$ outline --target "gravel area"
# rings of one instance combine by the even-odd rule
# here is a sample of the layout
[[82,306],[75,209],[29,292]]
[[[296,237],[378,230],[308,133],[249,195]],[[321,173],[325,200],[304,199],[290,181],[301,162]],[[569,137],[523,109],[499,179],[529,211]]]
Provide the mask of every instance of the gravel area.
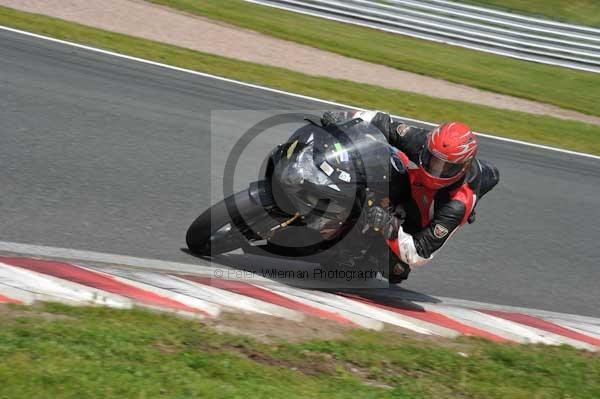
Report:
[[423,94],[440,98],[462,101],[505,109],[522,111],[534,114],[550,115],[564,119],[572,119],[600,125],[600,118],[546,104],[485,91],[380,65],[362,61],[282,40],[252,31],[184,13],[140,0],[0,0],[0,5],[51,16],[103,29],[171,44],[200,51],[262,64],[286,68],[307,74],[342,79]]

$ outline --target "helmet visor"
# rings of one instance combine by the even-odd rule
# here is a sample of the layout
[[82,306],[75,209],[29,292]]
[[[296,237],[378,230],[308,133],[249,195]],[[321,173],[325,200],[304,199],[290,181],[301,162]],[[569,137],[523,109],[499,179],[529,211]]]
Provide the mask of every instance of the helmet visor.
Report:
[[442,178],[451,178],[455,176],[461,172],[464,167],[464,163],[458,164],[449,162],[441,159],[437,157],[426,148],[423,151],[421,158],[421,162],[424,169],[431,175],[435,177]]

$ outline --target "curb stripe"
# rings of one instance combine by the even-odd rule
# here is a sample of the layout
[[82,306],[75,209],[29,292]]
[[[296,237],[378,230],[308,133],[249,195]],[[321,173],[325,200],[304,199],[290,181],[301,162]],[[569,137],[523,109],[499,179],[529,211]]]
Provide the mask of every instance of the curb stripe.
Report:
[[[31,305],[37,301],[35,300],[39,300],[37,295],[32,292],[6,284],[6,281],[0,276],[0,291],[3,297],[13,301],[17,301],[18,304],[27,305]],[[2,267],[2,264],[0,264],[0,272]],[[9,301],[5,303],[10,303]]]
[[572,339],[600,347],[600,340],[561,326],[543,319],[533,316],[524,314],[492,310],[477,310],[479,311],[500,318],[546,331]]
[[297,295],[286,290],[276,289],[272,287],[261,286],[261,288],[268,290],[282,296],[305,304],[309,306],[317,307],[321,309],[330,311],[341,315],[357,325],[369,329],[380,331],[384,329],[384,323],[373,317],[368,317],[348,310],[331,303],[325,303],[311,298],[311,295]]
[[171,278],[193,287],[197,291],[197,295],[208,301],[211,301],[220,305],[226,310],[254,313],[272,316],[286,319],[291,321],[302,322],[305,317],[304,313],[240,294],[186,279],[174,275],[170,275]]
[[22,304],[22,302],[15,299],[10,298],[2,295],[0,293],[0,303],[7,304]]
[[590,351],[597,351],[600,346],[600,319],[571,315],[456,300],[452,303],[433,304],[416,300],[413,308],[405,297],[371,298],[348,292],[323,292],[280,285],[262,286],[250,283],[184,274],[180,272],[176,275],[137,269],[132,270],[115,267],[86,267],[64,262],[11,256],[0,256],[0,303],[30,304],[37,300],[131,308],[135,301],[139,305],[189,316],[207,316],[211,310],[216,315],[221,307],[259,313],[267,313],[297,321],[303,320],[305,314],[343,323],[379,330],[387,323],[423,334],[454,337],[460,334],[475,336],[497,342],[543,343],[553,345],[565,344]]
[[117,280],[111,276],[98,273],[67,263],[15,257],[0,257],[0,261],[7,264],[52,276],[116,294],[122,295],[149,305],[158,306],[188,312],[195,314],[206,314],[202,310],[195,309],[176,301],[156,294],[124,283]]
[[377,322],[393,325],[407,330],[426,335],[436,335],[452,337],[459,335],[455,331],[444,328],[400,315],[383,309],[379,309],[329,292],[316,291],[301,289],[278,285],[268,289],[274,290],[282,295],[306,301],[337,309],[344,314],[349,313],[364,318],[372,319]]
[[468,325],[485,330],[511,341],[519,343],[532,343],[555,344],[556,342],[546,337],[541,335],[531,327],[525,326],[468,308],[461,308],[438,304],[432,305],[423,304],[425,308],[433,310],[448,317]]
[[410,317],[437,325],[459,332],[461,334],[474,336],[484,338],[496,342],[510,342],[506,339],[497,335],[481,329],[467,325],[441,314],[425,310],[411,310],[376,302],[360,296],[351,294],[339,293],[339,294],[360,302],[361,302]]
[[30,304],[38,300],[64,303],[72,305],[99,305],[117,308],[132,308],[132,300],[123,296],[111,293],[52,276],[16,266],[0,263],[0,290],[3,294]]
[[181,277],[191,281],[237,293],[290,309],[302,312],[306,314],[335,321],[344,324],[354,324],[352,321],[338,314],[317,308],[285,297],[268,290],[243,282],[187,275],[182,275]]
[[209,315],[215,317],[220,314],[221,307],[214,303],[195,296],[188,292],[181,292],[177,288],[177,283],[174,278],[166,274],[162,274],[142,271],[132,271],[128,272],[117,268],[98,269],[80,266],[87,270],[111,277],[118,281],[143,290],[153,292],[163,297],[171,299],[195,309],[199,309]]
[[600,324],[585,324],[566,320],[558,319],[548,318],[538,315],[546,320],[554,323],[558,325],[575,331],[580,333],[600,340]]

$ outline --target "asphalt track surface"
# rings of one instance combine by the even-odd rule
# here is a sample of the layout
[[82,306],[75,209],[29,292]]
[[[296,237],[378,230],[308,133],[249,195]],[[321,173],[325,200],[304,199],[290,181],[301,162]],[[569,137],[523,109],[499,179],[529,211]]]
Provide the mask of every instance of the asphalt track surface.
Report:
[[[210,176],[215,162],[226,157],[216,144],[234,141],[248,127],[241,114],[232,112],[228,128],[211,141],[211,110],[324,109],[323,104],[78,49],[0,30],[0,198],[0,241],[5,241],[70,248],[192,263],[201,262],[182,252],[187,225],[210,204],[211,190],[219,192],[220,176]],[[542,149],[482,138],[480,156],[499,166],[502,183],[478,205],[478,221],[459,232],[430,265],[414,272],[405,287],[427,294],[600,317],[600,244],[600,161]],[[258,156],[243,165],[240,180],[251,179],[262,157]],[[277,132],[283,141],[286,132]]]

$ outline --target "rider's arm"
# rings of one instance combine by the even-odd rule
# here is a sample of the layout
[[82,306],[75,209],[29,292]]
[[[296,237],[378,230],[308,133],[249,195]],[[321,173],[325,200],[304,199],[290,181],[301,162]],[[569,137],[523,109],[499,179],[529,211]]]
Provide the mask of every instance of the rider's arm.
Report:
[[322,115],[321,120],[322,125],[326,126],[339,124],[359,117],[369,111],[327,111]]
[[383,133],[390,144],[395,147],[402,150],[410,148],[420,147],[429,130],[405,124],[405,123],[393,120],[389,114],[378,111],[331,111],[324,113],[321,120],[324,125],[338,124],[356,118],[360,118],[367,122],[371,123],[379,129]]
[[372,124],[379,128],[383,133],[390,144],[400,150],[409,153],[413,150],[420,149],[424,142],[425,138],[429,132],[429,129],[422,128],[404,123],[393,119],[390,115],[382,112],[370,111],[371,114],[369,120]]
[[398,235],[396,239],[388,240],[388,244],[392,250],[400,259],[411,267],[423,265],[432,259],[435,252],[439,250],[458,228],[467,222],[468,218],[474,207],[476,199],[472,191],[469,186],[465,184],[451,193],[451,200],[437,210],[431,223],[422,230],[413,235],[405,233],[401,227],[398,231]]

